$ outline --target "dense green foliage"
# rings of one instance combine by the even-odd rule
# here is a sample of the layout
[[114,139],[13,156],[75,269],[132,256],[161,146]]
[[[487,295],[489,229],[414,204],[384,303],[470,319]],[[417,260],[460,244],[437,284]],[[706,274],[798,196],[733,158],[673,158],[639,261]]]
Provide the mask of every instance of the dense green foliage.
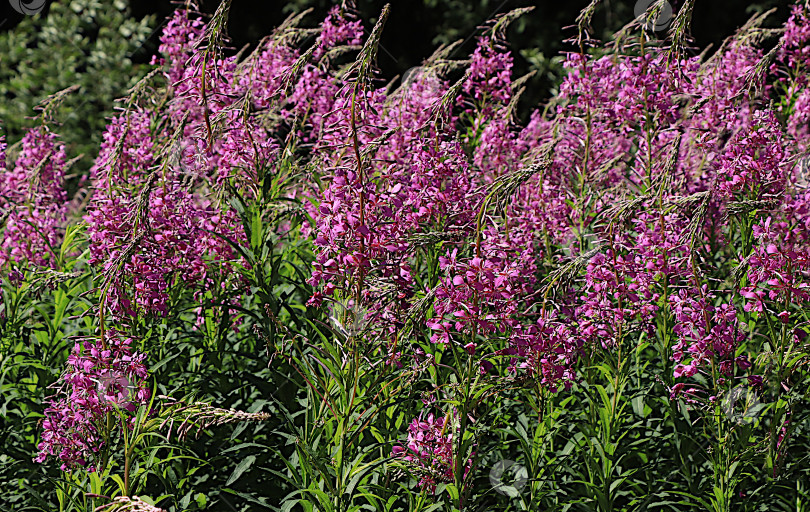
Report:
[[[133,199],[131,232],[116,238],[114,257],[98,263],[83,204],[72,211],[46,264],[32,265],[9,258],[0,268],[0,510],[90,512],[116,496],[137,495],[171,512],[213,510],[302,512],[616,511],[810,511],[810,411],[805,367],[810,358],[804,345],[785,349],[790,361],[774,360],[795,331],[772,325],[770,313],[739,312],[746,338],[737,348],[767,380],[757,397],[764,405],[748,418],[751,403],[691,404],[675,393],[671,353],[676,337],[668,282],[657,274],[652,285],[665,289],[649,329],[619,327],[615,344],[597,342],[578,353],[576,378],[554,390],[532,373],[508,370],[510,333],[469,334],[470,345],[433,343],[427,320],[443,277],[439,262],[456,247],[461,261],[481,252],[481,218],[493,218],[494,229],[515,230],[510,205],[521,186],[538,190],[549,183],[528,182],[521,166],[481,183],[467,231],[410,233],[415,291],[392,336],[386,327],[367,324],[366,309],[350,306],[354,287],[347,287],[322,304],[307,303],[320,289],[310,280],[324,244],[315,241],[317,197],[335,183],[334,167],[375,169],[380,191],[389,189],[373,153],[395,135],[387,131],[361,148],[354,126],[346,140],[356,151],[329,153],[304,137],[310,121],[277,114],[288,105],[258,106],[224,92],[215,98],[228,106],[210,116],[207,100],[169,103],[178,88],[132,58],[147,38],[152,19],[132,20],[124,2],[76,1],[53,4],[47,17],[32,17],[0,37],[2,57],[0,119],[8,141],[14,144],[28,128],[42,125],[62,135],[70,157],[84,153],[80,174],[89,171],[117,97],[124,97],[123,134],[143,112],[143,139],[136,144],[110,129],[105,164],[112,169],[150,143],[155,156],[152,167],[126,169],[116,185]],[[613,203],[616,187],[601,187],[603,169],[587,174],[590,148],[582,150],[585,171],[563,175],[561,207],[580,223],[569,238],[531,233],[544,250],[532,255],[538,289],[520,302],[533,322],[550,307],[583,293],[588,257],[603,249],[598,238],[633,225],[635,209],[676,216],[687,210],[673,225],[692,236],[691,222],[707,224],[708,192],[668,196],[670,141],[665,136],[655,163],[663,178],[652,178],[653,157],[643,158],[641,139],[654,140],[651,124],[627,130],[639,139],[609,163],[646,161],[648,176],[631,183],[630,192]],[[43,410],[78,339],[101,338],[112,328],[124,330],[147,356],[153,402],[134,413],[133,429],[109,443],[100,472],[61,471],[56,462],[33,462],[43,431]],[[225,263],[209,253],[203,263],[213,269],[201,290],[178,273],[162,276],[168,298],[166,312],[107,313],[114,280],[135,297],[135,278],[117,276],[134,253],[145,258],[157,250],[142,242],[162,227],[154,196],[173,188],[204,197],[206,215],[219,207],[235,225],[214,234],[235,255]],[[698,248],[694,272],[720,293],[734,294],[755,245],[752,230],[774,206],[756,195],[736,201],[722,220],[722,241],[713,238]],[[177,151],[187,125],[197,121],[206,151],[249,121],[249,127],[279,145],[271,163],[256,157],[224,179],[195,176]],[[429,403],[453,418],[455,466],[435,491],[419,484],[424,475],[392,454]],[[564,73],[557,51],[569,13],[560,8],[547,18],[518,17],[510,34],[521,42],[524,70],[538,70],[534,99],[556,92]],[[448,43],[473,33],[476,25],[503,5],[492,1],[424,0],[433,43]],[[451,137],[464,163],[481,153],[486,123],[511,116],[515,106],[468,102]],[[380,34],[374,31],[362,50],[342,48],[326,78],[354,88],[350,112],[354,124],[355,98],[376,83],[371,70]],[[225,23],[219,10],[197,51],[205,55],[199,72],[189,64],[191,78],[226,88],[239,80],[216,82],[239,66],[208,69],[208,51],[217,56]],[[36,105],[72,84],[79,87],[53,105],[52,119],[28,119]],[[599,33],[613,32],[631,18],[627,5],[610,5]],[[551,169],[551,149],[538,143],[521,159]],[[790,305],[798,333],[807,334],[807,307]],[[310,40],[289,26],[274,35],[283,44]],[[700,383],[727,400],[726,388],[699,374]],[[361,273],[355,286],[394,286]],[[461,85],[438,99],[458,108]],[[587,124],[588,145],[592,138],[589,116],[572,115],[574,127]],[[328,3],[300,0],[288,3],[290,11]],[[686,118],[696,110],[673,102],[672,110]],[[483,354],[492,355],[496,371],[482,370]],[[282,77],[291,82],[301,70],[290,66]],[[659,112],[646,110],[638,119],[658,119]],[[406,46],[402,33],[411,27],[390,27]],[[265,141],[250,139],[249,156]],[[575,149],[557,160],[581,158]],[[361,13],[371,9],[375,2],[360,2]],[[502,475],[503,462],[518,464]],[[449,64],[457,73],[469,62]],[[199,244],[207,226],[188,245]],[[468,478],[464,460],[474,461]],[[252,62],[249,51],[237,63]],[[517,124],[502,131],[518,134]]]

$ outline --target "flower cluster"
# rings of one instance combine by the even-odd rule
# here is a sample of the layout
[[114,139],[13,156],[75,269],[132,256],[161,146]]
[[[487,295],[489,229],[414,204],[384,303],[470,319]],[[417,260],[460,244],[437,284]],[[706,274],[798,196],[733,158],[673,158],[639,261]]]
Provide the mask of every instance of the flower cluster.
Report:
[[748,286],[741,288],[740,293],[746,299],[745,310],[762,312],[764,308],[764,301],[771,301],[779,309],[778,316],[781,321],[787,323],[790,318],[790,307],[810,299],[808,277],[810,277],[810,246],[808,246],[807,233],[803,226],[790,226],[785,220],[776,222],[769,217],[753,227],[753,234],[758,241],[749,259]]
[[[433,493],[438,483],[448,483],[454,480],[455,465],[454,448],[453,444],[458,421],[457,414],[450,414],[446,416],[437,416],[430,413],[413,420],[409,426],[406,446],[396,445],[393,449],[393,455],[405,461],[416,471],[420,474],[419,485]],[[464,479],[472,467],[472,458],[465,460],[464,467]]]
[[477,47],[472,56],[468,72],[470,77],[464,84],[464,91],[474,99],[480,101],[483,105],[509,102],[511,92],[513,59],[510,53],[503,50],[495,39],[485,36],[479,39]]
[[0,241],[0,266],[10,261],[37,266],[54,266],[62,231],[67,221],[68,205],[64,185],[65,173],[68,165],[64,145],[58,142],[57,136],[43,128],[35,128],[27,133],[22,140],[20,151],[13,169],[5,169],[5,143],[0,151],[0,218],[5,217],[5,224]]
[[727,143],[727,148],[719,158],[717,176],[719,190],[721,194],[729,194],[738,193],[749,199],[758,199],[767,194],[773,194],[783,190],[785,185],[787,153],[784,147],[782,131],[773,112],[759,111],[752,116],[751,124],[740,131]]
[[751,365],[744,356],[735,359],[736,347],[745,339],[745,335],[738,325],[737,315],[733,305],[726,303],[715,305],[715,295],[704,285],[698,290],[682,290],[670,297],[673,315],[676,321],[673,331],[677,336],[677,342],[673,347],[673,360],[677,363],[674,370],[674,377],[692,377],[704,366],[716,362],[722,375],[732,376],[734,363],[744,370]]
[[58,392],[50,401],[45,411],[42,439],[36,461],[43,462],[51,455],[60,460],[63,471],[85,466],[92,471],[96,469],[95,459],[100,449],[111,442],[110,424],[130,429],[134,413],[150,400],[150,391],[146,384],[148,376],[144,363],[145,354],[132,351],[130,340],[109,332],[105,340],[89,340],[76,344],[68,360],[68,367],[58,383]]
[[170,286],[176,281],[187,283],[212,282],[208,277],[208,269],[212,261],[227,261],[233,258],[233,251],[222,237],[233,232],[233,215],[221,211],[210,198],[185,186],[182,175],[169,175],[159,169],[148,171],[156,165],[157,147],[150,129],[153,118],[146,112],[131,112],[113,121],[108,128],[96,168],[94,193],[85,215],[90,239],[91,263],[101,265],[106,273],[114,277],[107,304],[112,312],[119,315],[134,315],[139,312],[167,314]]

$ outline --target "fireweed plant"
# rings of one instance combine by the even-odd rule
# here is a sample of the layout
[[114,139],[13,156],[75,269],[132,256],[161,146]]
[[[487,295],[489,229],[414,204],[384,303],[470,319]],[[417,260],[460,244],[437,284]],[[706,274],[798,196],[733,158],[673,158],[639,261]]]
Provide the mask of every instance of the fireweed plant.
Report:
[[181,8],[165,24],[151,72],[132,89],[108,124],[94,165],[75,198],[62,188],[72,162],[58,136],[58,93],[43,104],[40,124],[0,158],[0,247],[3,432],[11,451],[1,457],[3,493],[19,510],[303,510],[309,511],[550,510],[807,510],[810,503],[807,424],[808,301],[810,297],[810,77],[810,6],[797,3],[783,28],[763,28],[768,13],[757,15],[714,52],[695,55],[686,44],[695,0],[680,5],[667,38],[660,39],[640,28],[663,7],[659,1],[605,45],[587,37],[597,1],[579,16],[558,95],[520,123],[517,109],[525,78],[514,78],[505,30],[525,9],[500,16],[485,27],[469,60],[451,60],[455,46],[443,48],[395,83],[380,82],[374,67],[389,6],[368,29],[347,5],[335,7],[317,28],[305,26],[306,12],[291,17],[252,51],[232,52],[227,43],[228,0],[210,18]]

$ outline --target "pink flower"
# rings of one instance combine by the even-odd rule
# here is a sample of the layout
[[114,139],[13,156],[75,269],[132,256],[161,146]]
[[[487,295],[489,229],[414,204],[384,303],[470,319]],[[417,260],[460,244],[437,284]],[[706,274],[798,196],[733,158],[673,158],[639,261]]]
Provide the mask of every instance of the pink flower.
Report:
[[[61,460],[61,469],[65,471],[87,466],[91,472],[97,469],[95,455],[108,441],[105,437],[109,413],[117,412],[123,415],[126,428],[132,428],[129,424],[139,407],[149,402],[151,392],[146,385],[148,375],[144,363],[145,355],[130,350],[131,340],[120,337],[117,333],[108,331],[104,346],[96,339],[77,343],[68,359],[68,368],[59,381],[56,394],[50,400],[44,414],[42,440],[38,445],[39,451],[35,461],[44,463],[50,455]],[[114,425],[120,426],[116,418]]]
[[[436,417],[431,413],[414,419],[409,426],[406,446],[395,445],[392,450],[392,455],[406,461],[420,476],[419,485],[430,492],[434,491],[437,484],[441,482],[453,482],[455,467],[453,449],[453,443],[457,421],[457,414],[453,413],[447,416]],[[464,478],[466,478],[472,466],[472,458],[468,458],[464,464]]]

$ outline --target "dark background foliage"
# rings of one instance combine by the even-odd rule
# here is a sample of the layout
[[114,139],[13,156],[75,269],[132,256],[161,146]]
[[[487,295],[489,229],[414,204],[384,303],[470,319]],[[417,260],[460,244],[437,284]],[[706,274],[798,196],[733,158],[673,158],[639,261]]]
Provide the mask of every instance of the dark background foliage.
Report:
[[[418,65],[440,45],[460,40],[466,41],[453,57],[467,56],[474,47],[478,27],[498,14],[520,7],[531,6],[535,9],[512,25],[508,39],[514,51],[516,76],[536,71],[524,98],[524,106],[533,106],[549,96],[561,71],[554,57],[568,48],[562,41],[572,33],[564,28],[572,25],[578,13],[588,4],[588,0],[577,0],[573,2],[513,0],[391,0],[392,11],[383,33],[378,65],[383,79],[391,79]],[[328,0],[235,0],[231,9],[229,32],[234,49],[254,45],[291,13],[313,8],[310,22],[315,25],[336,2]],[[771,21],[779,25],[788,16],[789,0],[764,0],[753,2],[742,0],[696,2],[692,24],[695,52],[717,45],[755,13],[775,7],[777,11]],[[138,42],[125,56],[135,64],[148,63],[157,50],[161,25],[178,3],[168,0],[140,0],[128,6],[135,20],[146,20],[154,30],[145,42]],[[597,36],[606,37],[632,20],[635,1],[605,1],[593,20]],[[13,29],[26,18],[12,9],[8,1],[0,2],[0,32]],[[374,23],[385,1],[357,0],[358,15],[370,27]],[[73,84],[70,74],[61,86],[56,77],[49,77],[49,89],[41,92],[46,95]],[[109,71],[114,77],[121,71],[121,89],[132,79],[124,71],[128,64],[121,60],[121,67],[112,65]],[[97,26],[87,26],[83,34],[90,44],[103,35]],[[53,49],[30,38],[27,46],[48,55]],[[213,12],[218,4],[217,0],[202,0],[199,6],[203,12]],[[0,59],[7,74],[17,65],[3,54]],[[12,129],[8,140],[13,143],[20,135]],[[53,7],[49,1],[41,16],[48,16]],[[35,87],[40,84],[18,84],[17,87]],[[26,26],[24,30],[33,30],[42,25]],[[9,81],[8,76],[1,76],[0,83]],[[59,4],[77,3],[63,0]],[[6,99],[13,100],[5,90]],[[99,105],[99,112],[106,111]]]
[[[383,34],[379,63],[384,78],[391,78],[418,64],[439,45],[465,39],[466,43],[459,51],[459,56],[466,55],[474,48],[476,29],[487,20],[516,8],[534,6],[534,11],[522,17],[511,28],[509,40],[515,50],[536,48],[546,56],[553,56],[565,48],[561,40],[572,34],[562,27],[571,26],[579,12],[588,4],[587,0],[564,2],[552,0],[391,0],[391,14]],[[236,48],[255,43],[274,28],[290,13],[313,7],[312,23],[321,19],[335,2],[327,0],[235,0],[232,6],[228,30]],[[779,9],[773,21],[787,19],[789,0],[765,0],[754,2],[742,0],[725,0],[721,2],[697,2],[694,13],[693,32],[697,49],[718,44],[755,13],[775,7]],[[605,36],[633,20],[633,0],[607,1],[594,20],[595,29]],[[171,12],[174,4],[165,0],[137,1],[132,9],[137,18],[155,13],[160,20]],[[357,10],[364,21],[371,27],[386,1],[357,0]],[[201,6],[203,11],[212,12],[219,3],[213,0],[205,0]],[[517,58],[520,72],[532,67],[526,59]]]

